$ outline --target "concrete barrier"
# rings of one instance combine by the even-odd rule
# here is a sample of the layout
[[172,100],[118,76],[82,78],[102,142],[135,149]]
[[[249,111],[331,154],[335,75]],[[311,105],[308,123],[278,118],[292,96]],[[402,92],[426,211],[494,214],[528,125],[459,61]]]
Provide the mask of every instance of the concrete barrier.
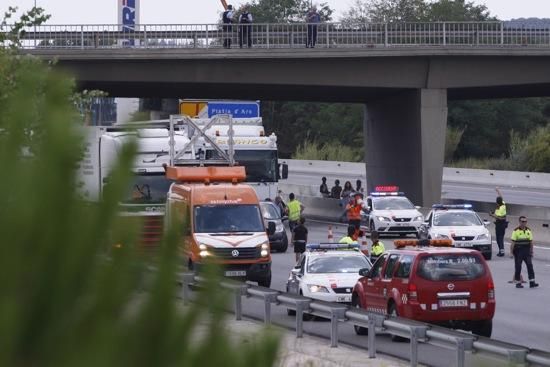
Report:
[[344,210],[340,205],[340,200],[327,198],[320,198],[304,196],[298,198],[305,208],[303,215],[309,219],[314,219],[333,222],[338,221],[342,214],[343,214]]
[[[464,183],[494,186],[521,187],[546,190],[550,190],[550,173],[541,173],[474,169],[446,167],[443,170],[443,182]],[[311,160],[294,160],[289,159],[281,161],[288,164],[290,177],[292,178],[292,174],[313,174],[317,176],[326,176],[330,178],[350,179],[366,179],[366,168],[365,163],[343,162]]]

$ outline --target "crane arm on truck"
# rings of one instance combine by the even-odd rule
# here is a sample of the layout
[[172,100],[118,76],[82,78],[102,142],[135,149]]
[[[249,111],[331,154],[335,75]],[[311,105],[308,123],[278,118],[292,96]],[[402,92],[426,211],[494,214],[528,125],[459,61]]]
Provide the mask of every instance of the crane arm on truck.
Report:
[[227,10],[227,4],[226,0],[220,0],[222,4],[222,5],[224,8],[224,10]]

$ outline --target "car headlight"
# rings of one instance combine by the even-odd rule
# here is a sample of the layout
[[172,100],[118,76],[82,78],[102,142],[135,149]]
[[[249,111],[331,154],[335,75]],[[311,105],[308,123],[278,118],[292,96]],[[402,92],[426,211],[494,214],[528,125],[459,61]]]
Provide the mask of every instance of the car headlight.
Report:
[[391,220],[390,218],[381,216],[379,216],[377,217],[379,221],[386,222],[390,222]]
[[488,240],[490,239],[489,234],[482,234],[477,236],[477,240]]
[[282,223],[278,223],[276,226],[275,232],[284,232],[284,225]]
[[211,255],[209,251],[207,246],[203,244],[199,244],[199,251],[200,249],[199,255],[201,258],[205,258]]
[[261,257],[265,257],[269,256],[269,252],[270,248],[269,243],[265,243],[261,244],[261,251],[260,253]]
[[315,293],[329,293],[328,289],[326,287],[319,285],[310,285],[308,284],[307,286],[310,292]]
[[434,239],[447,239],[451,238],[447,235],[438,233],[433,235]]
[[418,216],[414,218],[413,221],[423,221],[423,216]]

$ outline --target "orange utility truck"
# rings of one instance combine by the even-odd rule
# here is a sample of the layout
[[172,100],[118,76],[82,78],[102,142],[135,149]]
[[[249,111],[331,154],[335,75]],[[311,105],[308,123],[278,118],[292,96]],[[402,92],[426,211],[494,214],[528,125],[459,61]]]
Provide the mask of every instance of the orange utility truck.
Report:
[[172,184],[167,195],[166,214],[168,218],[167,223],[177,223],[183,236],[183,245],[189,269],[199,271],[201,266],[207,262],[221,265],[225,276],[255,281],[261,286],[269,287],[271,283],[271,259],[268,233],[275,230],[275,223],[269,223],[266,231],[257,196],[254,189],[249,185],[241,183],[246,177],[245,168],[240,166],[223,166],[193,167],[178,166],[174,167],[166,167],[166,177],[177,182]]

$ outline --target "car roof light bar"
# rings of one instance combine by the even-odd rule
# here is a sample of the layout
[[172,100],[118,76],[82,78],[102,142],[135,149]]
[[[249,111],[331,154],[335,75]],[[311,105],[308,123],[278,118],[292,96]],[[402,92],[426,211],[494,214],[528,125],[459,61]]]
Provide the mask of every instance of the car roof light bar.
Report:
[[338,250],[359,250],[359,244],[343,244],[337,243],[339,244],[331,243],[321,243],[317,244],[307,244],[305,248],[309,251],[317,251]]
[[453,242],[449,239],[440,239],[434,240],[436,239],[426,240],[410,239],[408,240],[395,240],[394,243],[395,248],[400,249],[407,247],[452,247]]
[[371,192],[370,195],[374,197],[393,196],[404,196],[404,193],[395,191],[396,192]]
[[457,209],[463,209],[472,210],[473,207],[472,204],[434,204],[433,206],[432,204],[432,209]]

